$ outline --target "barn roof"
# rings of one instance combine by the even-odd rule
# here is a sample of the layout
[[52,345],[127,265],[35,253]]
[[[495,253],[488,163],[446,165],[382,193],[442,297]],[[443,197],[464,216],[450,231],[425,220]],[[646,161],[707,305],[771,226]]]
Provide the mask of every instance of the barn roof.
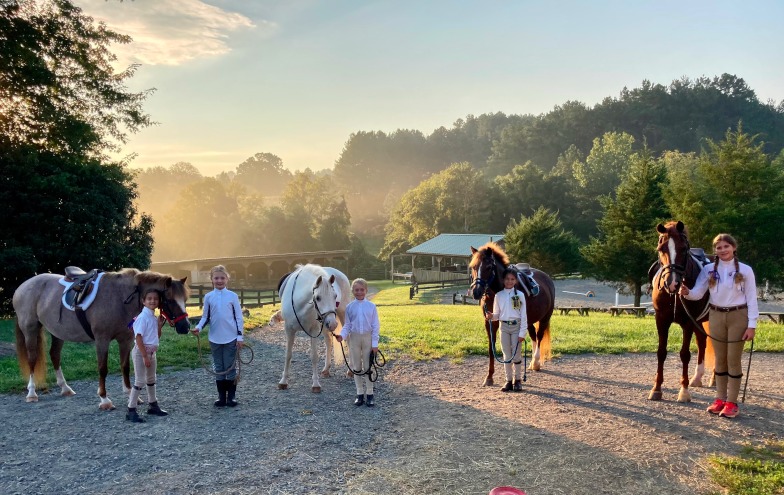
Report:
[[489,241],[499,242],[503,241],[504,234],[441,234],[429,240],[406,251],[407,254],[458,257],[471,257],[471,247],[477,248]]

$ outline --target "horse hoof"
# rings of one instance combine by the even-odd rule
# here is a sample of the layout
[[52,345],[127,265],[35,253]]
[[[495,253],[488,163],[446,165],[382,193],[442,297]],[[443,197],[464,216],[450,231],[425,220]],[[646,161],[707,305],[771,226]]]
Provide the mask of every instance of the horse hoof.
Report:
[[701,379],[694,378],[689,384],[690,387],[703,387],[703,384]]
[[662,399],[662,392],[659,390],[652,390],[648,396],[648,400],[658,401]]
[[532,363],[529,367],[529,370],[536,371],[540,371],[541,369],[541,365]]
[[68,390],[62,390],[60,395],[64,397],[77,395],[76,394],[74,390],[70,389],[66,389]]
[[486,378],[483,383],[483,386],[493,386],[494,384],[494,382],[492,378]]
[[288,386],[287,384],[278,384],[278,389],[281,390],[286,390]]
[[103,403],[99,405],[99,409],[104,411],[108,411],[115,410],[116,408],[112,403],[104,404]]
[[32,396],[34,397],[26,397],[26,402],[30,403],[33,402],[38,402],[38,397],[36,396]]
[[331,375],[329,371],[328,370],[326,371],[322,371],[320,374],[321,377],[326,378],[330,377]]
[[319,386],[313,386],[311,389],[312,392],[315,393],[321,393],[321,387]]
[[685,403],[690,402],[692,398],[690,392],[686,389],[681,389],[678,396],[677,401],[677,402],[681,403]]

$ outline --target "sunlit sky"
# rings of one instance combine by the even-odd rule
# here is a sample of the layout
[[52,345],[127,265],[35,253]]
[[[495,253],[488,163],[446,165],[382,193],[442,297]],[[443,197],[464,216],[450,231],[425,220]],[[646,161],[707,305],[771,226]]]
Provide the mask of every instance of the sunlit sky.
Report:
[[133,135],[118,157],[136,153],[131,167],[167,166],[180,161],[190,162],[208,176],[232,169],[257,152],[274,153],[292,170],[332,168],[351,132],[378,130],[417,129],[427,135],[440,126],[450,127],[459,117],[499,111],[509,114],[542,114],[571,99],[593,106],[607,96],[617,96],[624,86],[637,88],[644,79],[665,85],[681,77],[715,76],[725,72],[744,78],[762,101],[784,99],[784,28],[784,1],[759,1],[579,1],[275,0],[74,0],[88,14],[133,37],[134,43],[114,49],[124,64],[143,64],[128,86],[134,91],[155,87],[144,108],[158,124]]

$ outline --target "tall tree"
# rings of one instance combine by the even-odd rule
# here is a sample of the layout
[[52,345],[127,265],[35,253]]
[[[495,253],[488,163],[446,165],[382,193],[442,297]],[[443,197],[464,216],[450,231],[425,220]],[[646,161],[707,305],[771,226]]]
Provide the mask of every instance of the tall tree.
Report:
[[149,116],[142,111],[142,102],[151,91],[129,92],[124,85],[133,75],[139,66],[133,65],[118,73],[111,64],[117,59],[110,49],[112,43],[127,43],[132,40],[97,23],[67,0],[9,0],[0,5],[0,85],[0,132],[12,143],[34,144],[52,152],[97,155],[114,147],[113,141],[125,142],[128,132],[135,132],[151,123]]
[[492,195],[490,185],[477,170],[466,163],[455,164],[422,182],[403,196],[393,212],[386,227],[386,238],[380,254],[382,258],[399,253],[440,233],[470,233],[479,232],[488,225]]
[[116,73],[111,64],[116,60],[110,49],[110,44],[128,42],[129,38],[98,24],[67,0],[18,1],[8,0],[0,3],[0,184],[0,197],[8,210],[1,220],[0,261],[4,266],[0,296],[0,310],[7,311],[13,290],[25,278],[41,272],[61,272],[64,266],[71,264],[110,269],[126,266],[148,267],[152,248],[152,219],[135,211],[136,191],[132,176],[121,164],[107,163],[104,154],[118,142],[124,142],[128,132],[134,132],[151,123],[141,106],[147,92],[135,93],[127,91],[125,84],[137,67]]
[[506,230],[504,237],[507,252],[512,260],[516,262],[525,262],[552,275],[577,271],[581,262],[578,239],[571,233],[565,230],[557,214],[541,206],[529,217],[521,216],[519,221],[513,220]]
[[249,188],[265,196],[279,196],[282,192],[287,183],[291,180],[292,176],[291,172],[283,167],[283,163],[282,159],[271,153],[257,153],[237,166],[236,173],[234,179]]
[[[693,176],[677,175],[671,171],[675,185],[680,190],[690,189],[693,197],[671,197],[671,208],[684,222],[699,223],[700,228],[696,236],[692,233],[692,243],[708,247],[714,235],[722,232],[731,233],[739,242],[739,256],[753,267],[757,278],[779,285],[784,284],[784,264],[780,255],[780,247],[784,241],[784,233],[779,226],[784,215],[784,160],[781,153],[773,161],[764,153],[764,144],[743,131],[740,123],[736,131],[728,130],[723,141],[717,142],[709,140],[707,149],[699,157],[696,172]],[[701,205],[697,209],[692,204]]]
[[601,202],[605,213],[599,222],[599,236],[591,239],[590,243],[580,250],[589,264],[585,272],[597,279],[610,282],[617,288],[634,296],[635,305],[639,306],[642,294],[642,286],[647,283],[647,268],[655,258],[656,234],[655,225],[669,217],[662,191],[666,184],[666,170],[663,164],[653,159],[649,151],[645,149],[633,158],[616,191],[615,198],[604,196]]

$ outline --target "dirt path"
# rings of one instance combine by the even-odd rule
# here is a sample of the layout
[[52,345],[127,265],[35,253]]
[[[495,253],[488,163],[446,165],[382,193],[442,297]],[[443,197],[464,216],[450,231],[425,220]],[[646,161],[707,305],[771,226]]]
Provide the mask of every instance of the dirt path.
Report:
[[561,358],[547,364],[544,372],[529,374],[523,394],[502,394],[497,387],[480,387],[487,359],[471,358],[462,363],[395,361],[383,369],[375,408],[353,407],[353,381],[340,375],[322,380],[323,393],[310,393],[310,368],[305,337],[298,336],[289,391],[277,391],[283,360],[283,334],[280,328],[266,327],[254,333],[255,362],[245,370],[238,394],[241,405],[234,410],[213,408],[214,385],[203,370],[170,373],[160,377],[160,402],[172,415],[140,425],[125,423],[119,378],[113,377],[108,385],[119,410],[107,413],[98,412],[94,381],[71,383],[78,395],[69,399],[45,393],[38,404],[26,404],[22,394],[0,396],[2,464],[0,468],[0,493],[119,493],[132,489],[171,494],[236,493],[367,493],[390,494],[439,493],[486,494],[493,486],[512,485],[525,489],[529,495],[562,494],[693,494],[715,489],[707,478],[705,456],[717,452],[737,453],[742,442],[784,437],[784,355],[755,353],[747,399],[740,418],[733,421],[710,416],[704,411],[713,393],[708,389],[697,389],[692,404],[674,403],[679,365],[672,354],[667,361],[664,402],[646,401],[655,368],[655,355],[583,356]]

